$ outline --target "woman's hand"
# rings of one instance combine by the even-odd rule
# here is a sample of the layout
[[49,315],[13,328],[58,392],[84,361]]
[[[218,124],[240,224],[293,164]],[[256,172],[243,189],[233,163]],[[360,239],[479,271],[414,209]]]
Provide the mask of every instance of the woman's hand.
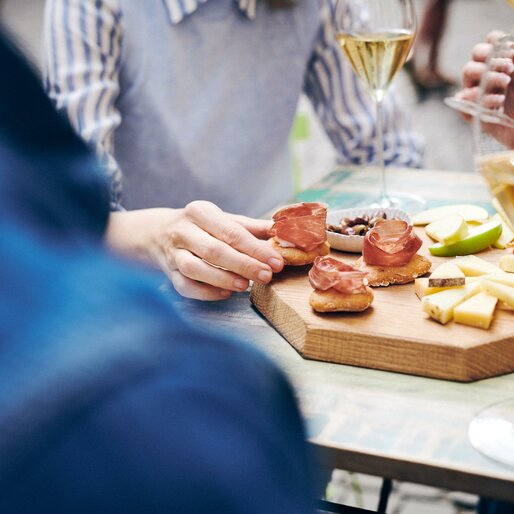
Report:
[[135,257],[161,269],[167,275],[177,291],[183,296],[203,300],[218,300],[228,298],[233,291],[245,291],[251,280],[262,284],[270,282],[273,273],[283,269],[283,258],[266,241],[270,236],[271,221],[254,219],[225,213],[214,204],[204,201],[193,201],[183,209],[158,208],[124,212],[111,212],[106,238],[108,245],[115,250],[127,256]]
[[[505,113],[514,119],[514,83],[513,79],[514,67],[513,58],[497,59],[494,65],[494,71],[489,71],[485,96],[482,100],[484,107],[491,109],[499,109],[503,107]],[[472,50],[472,59],[463,67],[463,89],[456,94],[457,98],[474,102],[478,102],[481,78],[487,70],[486,61],[492,50],[494,43],[504,35],[501,31],[494,31],[489,34],[485,43],[477,44]],[[514,129],[496,124],[484,123],[484,129],[499,141],[509,147],[514,149]],[[474,118],[467,114],[461,114],[466,121],[470,122]]]

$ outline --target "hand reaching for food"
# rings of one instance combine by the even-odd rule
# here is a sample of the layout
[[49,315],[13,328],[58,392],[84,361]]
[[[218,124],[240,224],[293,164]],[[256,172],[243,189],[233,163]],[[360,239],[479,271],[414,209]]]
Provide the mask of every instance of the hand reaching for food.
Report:
[[246,290],[250,280],[263,284],[271,280],[273,272],[279,272],[283,267],[283,258],[266,240],[270,237],[271,221],[254,219],[226,213],[214,204],[204,201],[194,201],[182,209],[161,208],[111,213],[106,236],[108,246],[126,256],[134,257],[162,270],[168,277],[179,294],[189,298],[212,301],[225,299],[235,292]]

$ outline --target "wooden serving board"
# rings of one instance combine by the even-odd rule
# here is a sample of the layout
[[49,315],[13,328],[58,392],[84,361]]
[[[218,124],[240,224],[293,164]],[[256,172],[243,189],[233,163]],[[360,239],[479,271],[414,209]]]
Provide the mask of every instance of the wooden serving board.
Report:
[[[453,321],[443,326],[427,317],[421,310],[420,301],[414,293],[414,284],[374,289],[375,298],[371,308],[361,313],[317,313],[309,306],[309,297],[312,290],[307,277],[310,266],[296,268],[287,268],[266,285],[254,284],[251,294],[252,303],[304,358],[445,379],[467,382],[507,373],[514,371],[514,312],[496,310],[493,322],[489,330],[485,330],[458,324]],[[506,250],[489,250],[478,255],[496,265]],[[429,257],[434,268],[446,259],[429,256],[423,228],[417,232],[425,241],[420,253]],[[332,256],[349,263],[355,261],[360,255],[333,251]]]

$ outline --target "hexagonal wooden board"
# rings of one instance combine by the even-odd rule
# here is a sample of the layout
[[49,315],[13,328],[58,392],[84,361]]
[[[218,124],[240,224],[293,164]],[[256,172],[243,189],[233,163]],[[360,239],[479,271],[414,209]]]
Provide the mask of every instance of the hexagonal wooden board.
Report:
[[[361,313],[340,313],[320,314],[313,311],[309,304],[309,296],[312,290],[307,277],[309,266],[298,268],[288,268],[275,276],[271,284],[267,285],[254,284],[251,295],[251,300],[255,306],[303,357],[312,359],[404,373],[466,382],[494,376],[514,371],[514,312],[496,310],[493,322],[489,330],[470,327],[451,322],[444,326],[430,319],[421,311],[420,300],[415,296],[413,284],[374,289],[375,298],[371,308]],[[482,252],[479,256],[496,264],[503,251]],[[333,252],[333,256],[350,263],[360,256]],[[430,257],[434,268],[445,259]],[[425,244],[420,254],[428,255]]]

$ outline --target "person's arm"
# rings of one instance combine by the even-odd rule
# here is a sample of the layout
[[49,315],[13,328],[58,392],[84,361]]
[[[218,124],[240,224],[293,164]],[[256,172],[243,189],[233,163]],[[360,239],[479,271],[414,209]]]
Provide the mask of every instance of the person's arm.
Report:
[[[108,245],[121,254],[139,259],[161,269],[167,275],[177,291],[184,296],[205,300],[218,300],[227,298],[234,291],[243,291],[248,287],[250,279],[264,284],[271,280],[273,271],[280,271],[283,266],[282,256],[263,240],[269,238],[270,222],[229,215],[209,202],[193,202],[182,209],[147,209],[136,211],[111,213],[106,238]],[[118,0],[49,0],[46,8],[45,35],[45,82],[47,91],[59,110],[63,111],[81,137],[95,148],[107,170],[111,183],[111,206],[115,208],[121,205],[121,171],[113,155],[113,136],[122,119],[114,104],[119,94],[120,59],[123,39],[122,13]]]
[[53,101],[58,110],[64,112],[78,134],[95,149],[109,177],[111,185],[111,203],[113,207],[119,206],[121,191],[121,171],[113,155],[113,140],[114,132],[121,122],[121,117],[115,106],[119,91],[120,60],[123,36],[122,14],[119,0],[48,0],[46,6],[44,36],[44,80],[47,93]]
[[[329,137],[336,148],[341,162],[358,164],[369,163],[374,160],[376,152],[375,125],[376,115],[374,106],[370,95],[355,75],[336,42],[333,18],[334,0],[323,0],[321,10],[322,26],[309,63],[305,79],[304,89],[311,101]],[[393,94],[388,94],[384,100],[384,156],[386,164],[414,167],[421,167],[423,148],[423,143],[420,137],[411,131],[405,118],[396,103]]]

